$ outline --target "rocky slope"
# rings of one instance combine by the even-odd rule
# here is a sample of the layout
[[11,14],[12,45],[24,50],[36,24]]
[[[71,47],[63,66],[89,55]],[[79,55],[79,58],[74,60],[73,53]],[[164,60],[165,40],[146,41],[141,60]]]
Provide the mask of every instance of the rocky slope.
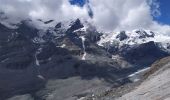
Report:
[[[10,100],[18,100],[24,98],[27,100],[72,100],[81,99],[85,97],[89,97],[97,95],[110,90],[114,87],[118,87],[125,84],[133,82],[136,79],[128,76],[135,72],[148,66],[156,60],[169,55],[169,48],[167,43],[166,48],[161,43],[166,44],[163,42],[156,43],[155,41],[151,42],[151,41],[141,43],[127,44],[123,42],[117,43],[120,45],[108,45],[109,49],[104,45],[102,45],[104,42],[102,33],[98,32],[94,26],[87,22],[83,22],[78,19],[72,21],[56,23],[56,22],[52,20],[47,21],[37,20],[38,26],[30,20],[24,20],[17,24],[15,24],[15,28],[8,27],[4,24],[0,24],[0,99],[3,100],[10,98]],[[121,41],[124,41],[130,37],[125,35],[124,33],[121,33],[115,37]],[[152,38],[156,35],[152,34],[143,34],[142,37],[143,39]],[[141,38],[135,39],[137,40]]]
[[158,61],[151,66],[151,70],[147,73],[148,77],[142,84],[141,82],[141,85],[136,87],[136,89],[135,89],[129,93],[128,93],[117,99],[115,100],[128,100],[126,99],[133,100],[169,100],[170,98],[170,62],[169,64],[170,60],[170,57],[166,57],[168,58],[160,59],[162,60]]
[[166,57],[153,63],[152,66],[146,69],[138,71],[133,74],[129,75],[130,76],[134,76],[130,78],[132,78],[136,77],[141,79],[138,81],[133,81],[135,82],[125,84],[118,87],[114,87],[111,89],[102,93],[103,94],[98,94],[94,96],[88,97],[86,97],[82,100],[94,100],[92,99],[99,100],[169,100],[170,91],[169,87],[169,77],[170,69],[169,71],[170,66],[169,61],[170,63],[170,57]]

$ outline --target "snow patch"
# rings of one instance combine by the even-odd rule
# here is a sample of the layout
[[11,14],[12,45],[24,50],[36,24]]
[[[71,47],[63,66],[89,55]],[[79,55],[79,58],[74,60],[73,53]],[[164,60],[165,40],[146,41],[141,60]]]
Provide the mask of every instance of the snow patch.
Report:
[[79,29],[78,29],[73,32],[86,32],[87,28],[88,27],[84,27]]
[[40,66],[39,60],[37,58],[37,52],[35,55],[35,62],[37,66]]
[[1,21],[0,23],[7,27],[7,28],[12,29],[17,29],[19,27],[17,25],[9,22],[10,21],[4,20],[6,21]]
[[148,68],[145,68],[134,73],[128,76],[128,77],[131,81],[135,82],[139,81],[141,77],[144,73],[150,69],[150,67],[146,67]]
[[82,57],[82,60],[86,60],[86,57],[87,53],[85,51]]
[[37,77],[43,80],[45,80],[45,78],[41,75],[37,75]]
[[35,63],[37,66],[36,67],[36,71],[37,69],[38,73],[37,77],[43,80],[45,80],[45,79],[41,74],[39,69],[40,63],[38,59],[37,60],[37,56],[40,52],[41,54],[42,48],[40,48],[36,51],[35,56]]
[[40,66],[39,59],[38,61],[37,56],[40,52],[41,54],[42,48],[40,48],[36,51],[35,56],[35,62],[37,66]]
[[86,97],[82,97],[78,99],[76,100],[84,100],[85,98]]
[[61,46],[55,46],[58,47],[62,48],[66,47],[66,44],[62,44]]
[[112,55],[112,59],[114,60],[121,59],[123,58],[118,55]]
[[40,44],[41,43],[45,43],[45,40],[41,39],[43,38],[35,37],[32,41],[34,42],[32,43]]
[[9,58],[7,58],[1,61],[2,63],[5,62],[9,60]]
[[85,43],[85,38],[86,37],[82,36],[80,37],[82,41],[83,53],[82,60],[86,60],[86,58],[85,58],[87,54],[86,52]]

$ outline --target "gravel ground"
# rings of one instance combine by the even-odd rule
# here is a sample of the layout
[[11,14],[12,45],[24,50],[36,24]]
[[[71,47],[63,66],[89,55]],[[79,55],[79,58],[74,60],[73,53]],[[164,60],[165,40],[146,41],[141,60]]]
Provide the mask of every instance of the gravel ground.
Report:
[[126,94],[121,97],[120,97],[115,100],[170,100],[170,63],[169,63],[167,64],[166,64],[162,66],[160,66],[160,69],[148,77],[140,86],[136,87],[136,89],[135,89],[129,93]]

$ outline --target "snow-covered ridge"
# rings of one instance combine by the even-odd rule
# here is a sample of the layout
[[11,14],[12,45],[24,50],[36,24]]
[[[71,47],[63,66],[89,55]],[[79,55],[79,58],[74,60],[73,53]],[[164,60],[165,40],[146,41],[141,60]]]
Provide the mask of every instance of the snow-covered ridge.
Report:
[[[157,33],[150,30],[141,29],[137,29],[135,30],[129,31],[125,31],[109,33],[104,33],[101,37],[97,44],[100,46],[106,47],[113,46],[117,45],[116,46],[120,47],[127,44],[128,45],[133,45],[146,43],[152,41],[157,42],[162,44],[161,46],[165,48],[169,47],[170,49],[170,36]],[[35,27],[39,30],[38,35],[38,37],[36,37],[33,39],[32,39],[34,43],[44,43],[45,41],[44,37],[53,37],[58,38],[64,36],[71,27],[75,24],[78,25],[74,22],[78,21],[84,26],[73,30],[74,33],[79,32],[82,34],[86,35],[87,32],[93,32],[97,31],[93,25],[89,22],[82,20],[76,19],[78,20],[72,20],[59,22],[52,20],[47,21],[37,20],[26,20],[30,26]],[[2,20],[1,23],[9,27],[8,22],[4,22],[7,20]],[[11,28],[15,26],[15,28],[17,28],[16,25],[20,25],[18,24],[14,24],[14,25],[9,28],[13,29]]]
[[170,36],[165,35],[161,34],[148,30],[136,29],[138,30],[134,30],[130,32],[131,31],[124,31],[112,33],[102,35],[101,38],[101,40],[96,43],[100,46],[106,47],[104,46],[109,45],[114,45],[116,44],[120,46],[127,44],[128,45],[142,44],[145,43],[152,41],[160,43],[166,48],[169,45],[170,41]]

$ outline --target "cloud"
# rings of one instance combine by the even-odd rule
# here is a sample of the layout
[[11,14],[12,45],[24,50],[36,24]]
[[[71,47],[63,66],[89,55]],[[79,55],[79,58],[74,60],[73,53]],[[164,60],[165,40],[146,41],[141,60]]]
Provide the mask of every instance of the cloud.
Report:
[[36,19],[42,19],[46,20],[50,19],[54,19],[59,21],[72,19],[76,18],[81,17],[85,18],[88,17],[88,13],[86,7],[79,7],[75,5],[71,5],[68,0],[0,0],[0,9],[2,9],[8,16],[12,16],[18,19],[23,19],[27,18]]
[[147,2],[151,9],[151,12],[152,16],[157,17],[159,17],[161,15],[160,8],[160,3],[156,0],[148,0]]
[[[87,0],[86,4],[81,6],[75,5],[71,5],[69,1],[70,0],[0,0],[0,10],[4,11],[7,15],[12,16],[13,16],[12,21],[15,19],[16,20],[20,20],[25,18],[38,19],[42,19],[46,20],[53,19],[57,21],[60,21],[73,19],[80,18],[85,19],[91,22],[96,25],[99,30],[106,31],[132,30],[138,28],[151,29],[151,30],[166,34],[170,33],[170,26],[161,24],[153,19],[155,18],[153,17],[159,17],[161,14],[159,6],[159,2],[156,1],[158,0]],[[88,15],[90,14],[91,16]]]
[[[142,27],[145,27],[146,24],[147,26],[152,19],[152,18],[150,14],[149,7],[146,3],[145,0],[104,0],[106,1],[100,0],[91,0],[91,6],[94,12],[94,21],[96,24],[101,26],[101,28],[104,28],[108,30],[119,29],[130,29]],[[148,21],[149,20],[149,23]]]
[[168,34],[170,35],[170,26],[161,24],[159,22],[155,21],[154,22],[154,17],[159,17],[161,14],[159,4],[160,3],[156,0],[90,0],[90,6],[91,6],[94,13],[93,22],[101,29],[105,29],[109,31],[110,31],[131,30],[140,28],[144,29],[148,29],[159,32],[159,33]]

